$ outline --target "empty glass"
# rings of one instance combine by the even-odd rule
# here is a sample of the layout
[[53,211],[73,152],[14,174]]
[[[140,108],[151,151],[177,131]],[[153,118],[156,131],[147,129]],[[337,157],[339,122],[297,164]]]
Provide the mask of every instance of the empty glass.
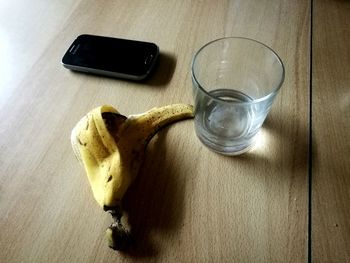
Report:
[[269,47],[255,40],[237,37],[229,37],[215,40],[203,46],[195,55],[192,62],[192,75],[195,112],[195,128],[197,136],[209,148],[217,152],[228,155],[237,155],[249,150],[255,136],[262,125],[269,111],[274,99],[284,80],[284,66],[277,54]]

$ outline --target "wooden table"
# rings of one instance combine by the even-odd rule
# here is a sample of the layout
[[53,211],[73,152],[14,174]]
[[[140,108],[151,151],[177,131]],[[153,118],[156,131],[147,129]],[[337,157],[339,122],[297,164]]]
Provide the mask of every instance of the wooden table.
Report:
[[[276,0],[226,1],[90,1],[0,0],[0,262],[131,262],[135,261],[176,262],[350,262],[350,163],[348,159],[350,152],[350,47],[350,2],[345,0],[283,1]],[[97,105],[112,104],[125,115],[146,111],[153,107],[177,102],[192,103],[190,65],[194,52],[206,42],[224,36],[242,36],[256,39],[269,45],[280,55],[286,66],[286,79],[260,135],[260,141],[252,151],[239,157],[226,157],[213,153],[202,145],[195,135],[192,121],[184,121],[163,130],[151,141],[142,170],[127,195],[129,216],[135,230],[134,249],[128,253],[118,253],[108,248],[104,238],[105,229],[111,222],[110,216],[102,211],[93,198],[86,176],[73,155],[69,139],[71,129],[82,116]],[[81,33],[96,34],[155,42],[161,49],[160,63],[155,75],[145,82],[137,83],[70,72],[62,67],[60,60],[72,40]]]

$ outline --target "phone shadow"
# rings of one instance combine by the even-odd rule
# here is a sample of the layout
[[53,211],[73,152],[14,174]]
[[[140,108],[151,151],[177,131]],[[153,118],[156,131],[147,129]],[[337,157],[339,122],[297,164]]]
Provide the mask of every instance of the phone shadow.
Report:
[[171,80],[175,71],[176,65],[176,57],[169,53],[160,52],[159,57],[154,69],[153,70],[147,78],[140,82],[138,83],[143,84],[145,84],[149,86],[158,86],[156,87],[166,86]]

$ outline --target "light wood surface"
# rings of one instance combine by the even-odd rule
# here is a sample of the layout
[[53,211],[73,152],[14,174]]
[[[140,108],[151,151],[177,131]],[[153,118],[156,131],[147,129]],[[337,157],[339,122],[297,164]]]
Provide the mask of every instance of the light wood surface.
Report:
[[350,1],[337,1],[315,0],[314,5],[313,57],[313,85],[312,89],[313,97],[312,117],[313,123],[313,167],[312,180],[313,184],[312,193],[312,257],[315,262],[350,262],[350,164],[349,160],[350,150],[350,32]]
[[[0,98],[0,262],[130,262],[135,261],[168,262],[306,262],[308,253],[308,169],[309,103],[310,1],[294,1],[265,0],[247,1],[72,1],[24,1],[0,0],[1,81]],[[225,157],[209,151],[196,139],[192,120],[184,121],[162,131],[152,140],[141,172],[126,196],[125,206],[129,213],[129,218],[136,232],[134,248],[130,253],[122,254],[108,249],[104,237],[105,228],[112,222],[110,216],[102,211],[94,200],[86,176],[73,155],[69,139],[71,129],[86,112],[101,104],[112,104],[125,115],[146,111],[151,107],[178,102],[192,103],[190,72],[190,63],[194,52],[206,42],[224,36],[242,36],[256,39],[269,45],[280,55],[286,66],[286,78],[282,89],[262,130],[259,142],[252,151],[239,157]],[[60,61],[71,41],[81,33],[86,33],[150,41],[158,44],[162,54],[157,72],[149,81],[138,83],[73,73],[63,68]]]

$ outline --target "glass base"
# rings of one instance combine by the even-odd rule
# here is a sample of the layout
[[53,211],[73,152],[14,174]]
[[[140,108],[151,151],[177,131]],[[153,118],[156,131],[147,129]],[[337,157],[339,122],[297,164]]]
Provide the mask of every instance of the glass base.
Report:
[[235,156],[240,155],[247,152],[253,148],[255,140],[253,138],[248,141],[245,141],[245,144],[241,144],[232,146],[223,145],[216,143],[213,142],[207,139],[202,137],[201,135],[197,133],[197,136],[202,143],[208,148],[213,151],[217,153],[229,156]]

